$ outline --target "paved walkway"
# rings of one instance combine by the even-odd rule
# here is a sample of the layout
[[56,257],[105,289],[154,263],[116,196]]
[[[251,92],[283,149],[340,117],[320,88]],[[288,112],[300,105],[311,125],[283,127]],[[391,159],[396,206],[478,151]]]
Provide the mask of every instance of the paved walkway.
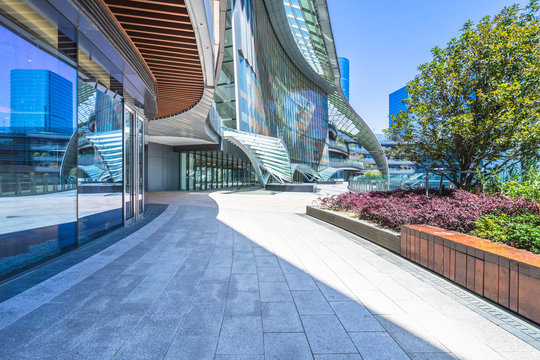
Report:
[[304,215],[305,205],[316,199],[314,194],[252,192],[166,193],[151,194],[151,202],[171,204],[159,217],[141,229],[96,254],[0,304],[0,359],[280,359],[475,359],[540,359],[540,334],[539,329],[375,245]]

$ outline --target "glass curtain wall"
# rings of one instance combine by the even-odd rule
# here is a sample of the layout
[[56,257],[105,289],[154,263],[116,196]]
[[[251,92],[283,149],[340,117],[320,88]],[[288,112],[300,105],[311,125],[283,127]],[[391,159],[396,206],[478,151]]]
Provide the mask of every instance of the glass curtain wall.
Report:
[[[125,85],[133,89],[119,69],[82,33],[47,2],[24,0],[0,0],[0,46],[2,53],[0,62],[0,106],[0,270],[0,278],[4,275],[83,243],[117,226],[122,225],[124,172],[122,162],[124,154],[123,137],[124,119],[123,114]],[[133,129],[138,144],[143,144],[144,118],[140,117]],[[139,176],[138,187],[142,188],[143,156],[137,156],[138,162],[132,171]],[[141,195],[138,202],[144,202]],[[144,205],[138,207],[141,212]]]
[[76,244],[76,219],[77,203],[76,180],[76,100],[77,72],[74,66],[42,50],[6,28],[0,25],[0,45],[2,52],[0,59],[0,143],[0,261],[0,275],[55,254],[63,248]]
[[181,190],[193,191],[224,188],[238,186],[247,186],[256,184],[256,178],[250,162],[244,160],[221,151],[195,151],[193,152],[184,152],[180,153],[180,174],[184,176],[180,180],[181,186]]
[[237,96],[237,128],[247,132],[276,137],[282,139],[286,145],[292,162],[310,165],[315,169],[328,163],[328,102],[326,93],[316,85],[300,71],[288,57],[275,34],[263,0],[232,0],[232,29],[234,29],[234,36]]
[[122,130],[123,126],[122,103],[96,89],[86,81],[79,79],[78,105],[78,213],[79,240],[81,244],[104,232],[122,224],[122,184],[123,178],[122,155]]

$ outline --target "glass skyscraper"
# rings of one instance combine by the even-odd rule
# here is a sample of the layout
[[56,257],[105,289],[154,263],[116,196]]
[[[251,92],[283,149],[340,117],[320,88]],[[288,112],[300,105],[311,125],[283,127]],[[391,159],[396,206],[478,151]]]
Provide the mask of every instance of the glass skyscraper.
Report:
[[341,87],[345,96],[347,100],[350,100],[349,92],[350,88],[349,84],[350,80],[350,68],[349,59],[344,57],[338,57],[338,61],[341,74],[341,79],[340,81]]
[[30,69],[13,69],[10,73],[10,85],[11,127],[12,131],[19,131],[24,133],[38,131],[72,132],[74,127],[73,118],[73,83],[67,79],[50,70]]
[[389,127],[391,127],[393,123],[391,117],[396,115],[401,111],[406,111],[406,105],[401,101],[408,98],[408,94],[406,90],[406,86],[405,86],[389,94]]

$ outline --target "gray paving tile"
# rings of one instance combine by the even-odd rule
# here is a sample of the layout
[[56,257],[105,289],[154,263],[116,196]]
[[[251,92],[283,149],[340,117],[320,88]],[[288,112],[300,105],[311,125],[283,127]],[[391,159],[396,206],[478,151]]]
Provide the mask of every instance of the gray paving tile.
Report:
[[425,329],[410,316],[398,314],[399,315],[375,315],[377,319],[386,330],[403,349],[406,353],[447,352],[447,350],[430,332]]
[[352,273],[343,273],[337,274],[341,279],[347,286],[349,288],[353,290],[359,290],[376,289],[372,282],[367,279],[361,274],[357,272]]
[[[457,360],[458,358],[449,353],[439,352],[434,352],[430,353],[408,353],[409,357],[413,360]],[[520,360],[529,359],[533,359],[533,357],[527,357],[526,354],[521,354],[520,358],[515,358]],[[533,355],[529,353],[528,355]]]
[[368,309],[371,313],[376,314],[402,314],[406,312],[379,290],[354,290],[354,292],[357,297]]
[[252,355],[264,354],[263,343],[262,321],[260,316],[224,316],[216,354]]
[[125,341],[119,351],[115,354],[115,359],[161,359],[165,356],[173,338],[176,330],[179,324],[175,319],[153,319],[149,317],[144,317],[130,336],[126,338],[126,329],[122,329],[122,339]]
[[214,359],[217,360],[264,360],[264,355],[229,355],[217,354]]
[[273,255],[273,253],[269,250],[263,247],[256,244],[252,244],[252,246],[253,252],[255,256],[262,256]]
[[340,302],[349,301],[357,301],[356,297],[349,291],[340,290],[324,283],[319,281],[315,281],[317,285],[325,297],[329,301],[336,301]]
[[201,281],[198,288],[193,300],[195,302],[213,302],[218,303],[226,301],[229,288],[229,283],[228,279],[224,280],[213,280]]
[[261,310],[260,305],[260,297],[258,291],[238,291],[229,293],[225,309],[225,315],[260,315]]
[[343,327],[335,315],[321,315],[317,316],[301,316],[301,318],[309,343],[314,354],[322,354],[357,353],[357,351]]
[[255,256],[255,260],[258,268],[261,267],[275,267],[279,268],[279,264],[277,259],[275,255],[268,253],[267,255],[261,256]]
[[[30,342],[57,321],[66,316],[70,310],[64,303],[55,303],[53,304],[45,304],[30,312],[17,321],[12,323],[4,328],[0,330],[0,337],[2,345],[0,348],[0,358],[9,358],[10,354]],[[62,332],[62,327],[58,328],[54,327],[54,331]]]
[[397,343],[392,338],[387,332],[354,332],[349,334],[364,360],[408,360],[410,359]]
[[[40,276],[37,283],[46,282],[0,304],[0,358],[13,359],[76,359],[92,358],[141,359],[164,358],[185,359],[212,359],[217,349],[216,360],[263,360],[265,349],[268,358],[309,358],[306,348],[311,348],[318,360],[361,359],[353,342],[367,359],[405,359],[405,352],[414,360],[453,359],[447,348],[460,358],[501,359],[534,359],[537,353],[513,335],[501,336],[502,320],[489,312],[476,312],[474,317],[463,316],[464,304],[454,299],[438,307],[432,305],[450,297],[420,276],[423,272],[393,255],[342,231],[292,213],[289,209],[275,212],[272,204],[264,213],[257,211],[266,198],[260,197],[254,209],[242,209],[247,198],[237,202],[232,210],[226,205],[219,210],[223,223],[215,219],[217,212],[214,201],[211,206],[174,205],[176,210],[168,213],[168,220],[151,224],[132,237],[105,249],[91,258],[92,253],[83,248],[89,261],[82,265],[76,261],[63,264]],[[437,338],[416,325],[425,325],[432,313],[464,324],[457,333],[433,331]],[[423,297],[433,308],[429,314],[410,311],[411,298]],[[335,262],[337,258],[330,254],[326,265],[321,263],[329,249],[342,258],[359,272]],[[416,281],[413,289],[403,285],[413,277]],[[294,195],[279,199],[285,204],[294,200]],[[475,319],[492,320],[481,325],[471,323]],[[17,290],[21,291],[35,283],[34,279]],[[302,265],[296,266],[283,259],[292,259]],[[59,276],[49,281],[47,277],[56,272]],[[498,309],[505,316],[512,320],[512,315]],[[336,237],[336,242],[327,240],[330,234]],[[351,238],[358,240],[359,244],[347,243]],[[0,284],[0,295],[8,291]],[[526,339],[540,347],[528,334]],[[336,274],[328,272],[328,267],[337,270]],[[312,271],[312,278],[304,268]],[[355,303],[358,297],[363,305]]]
[[175,360],[179,359],[186,360],[210,360],[214,359],[218,338],[204,335],[195,336],[177,335],[170,345],[166,354],[163,359],[168,360]]
[[282,271],[280,267],[258,267],[257,271],[258,273],[258,278],[260,282],[265,281],[285,281],[285,278]]
[[329,302],[341,322],[347,331],[385,331],[385,330],[373,315],[361,304],[354,302]]
[[294,303],[290,302],[279,302],[273,303],[262,303],[262,312],[263,330],[266,332],[303,332],[303,328]]
[[362,360],[362,357],[358,354],[318,354],[320,355],[315,355],[314,358],[316,360]]
[[192,336],[194,335],[199,336],[218,336],[220,330],[225,303],[205,303],[193,302],[181,322],[178,331],[179,335]]
[[211,280],[228,281],[230,277],[231,272],[231,268],[229,267],[208,266],[205,271],[202,279],[203,281],[207,280]]
[[291,291],[292,294],[300,315],[315,315],[334,314],[332,309],[320,291]]
[[305,274],[305,271],[302,269],[294,265],[293,265],[286,261],[281,259],[278,259],[280,266],[283,272],[283,273],[287,274],[290,273]]
[[309,360],[313,359],[306,337],[304,333],[265,333],[264,338],[265,360]]
[[258,279],[257,274],[232,274],[230,280],[229,287],[229,291],[251,291],[258,290]]
[[233,261],[232,269],[232,273],[253,273],[251,274],[257,273],[257,268],[256,264],[254,260],[240,259],[238,259]]
[[293,290],[319,290],[319,289],[309,274],[301,273],[286,273],[285,276],[290,289]]
[[260,296],[262,302],[292,302],[292,296],[289,290],[287,283],[283,281],[283,282],[259,282],[260,290]]

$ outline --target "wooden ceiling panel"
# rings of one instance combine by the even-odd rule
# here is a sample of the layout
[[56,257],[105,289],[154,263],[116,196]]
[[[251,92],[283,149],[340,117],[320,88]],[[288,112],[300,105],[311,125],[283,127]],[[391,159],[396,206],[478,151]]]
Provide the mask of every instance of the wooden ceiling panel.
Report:
[[116,20],[118,26],[122,28],[139,52],[156,79],[158,112],[155,118],[162,118],[180,113],[196,105],[202,96],[204,88],[203,76],[194,31],[185,5],[184,0],[101,0]]

